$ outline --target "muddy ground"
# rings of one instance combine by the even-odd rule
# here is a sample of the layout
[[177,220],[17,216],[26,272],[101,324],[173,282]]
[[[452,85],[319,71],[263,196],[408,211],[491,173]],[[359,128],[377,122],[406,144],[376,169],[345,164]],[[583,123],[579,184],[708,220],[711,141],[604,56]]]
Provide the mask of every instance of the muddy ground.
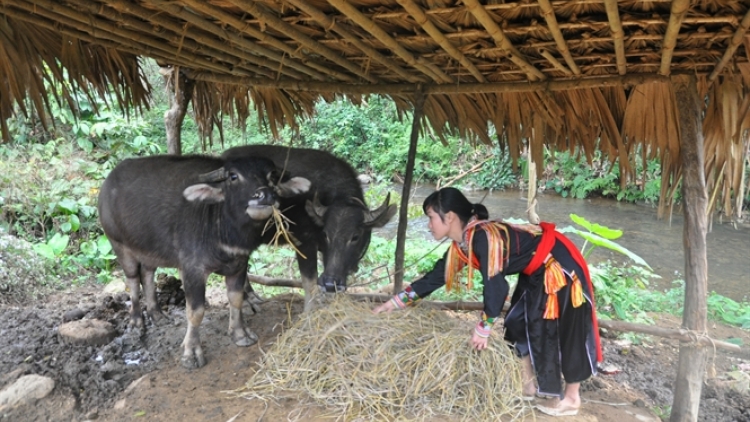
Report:
[[[160,294],[160,301],[174,322],[160,327],[149,325],[141,337],[127,333],[128,294],[92,286],[86,286],[29,301],[23,305],[0,305],[0,390],[25,375],[36,374],[54,379],[55,387],[49,395],[31,404],[0,407],[0,421],[124,421],[137,420],[160,421],[268,421],[291,420],[307,421],[332,420],[328,409],[307,403],[302,399],[284,399],[274,403],[235,397],[228,392],[242,387],[254,372],[262,354],[303,307],[299,296],[290,294],[268,299],[259,305],[260,313],[253,315],[245,308],[248,324],[260,337],[258,344],[245,348],[235,346],[227,335],[228,313],[224,289],[210,289],[208,293],[209,306],[201,328],[202,341],[208,362],[202,369],[188,370],[180,366],[181,343],[185,333],[184,303],[179,291]],[[612,374],[601,374],[582,385],[584,404],[578,416],[562,419],[585,421],[657,421],[671,405],[679,343],[674,340],[651,337],[649,342],[633,344],[604,333],[605,366]],[[699,421],[750,421],[750,393],[742,383],[750,377],[750,332],[711,323],[710,336],[717,339],[741,338],[744,351],[731,354],[718,349],[709,362],[710,371],[703,388]],[[64,319],[97,319],[110,322],[116,329],[116,338],[103,346],[70,345],[62,341],[57,331]],[[676,317],[662,315],[656,319],[660,325],[672,328],[680,326]],[[529,413],[529,420],[550,420],[542,415]],[[446,415],[445,422],[461,419]]]

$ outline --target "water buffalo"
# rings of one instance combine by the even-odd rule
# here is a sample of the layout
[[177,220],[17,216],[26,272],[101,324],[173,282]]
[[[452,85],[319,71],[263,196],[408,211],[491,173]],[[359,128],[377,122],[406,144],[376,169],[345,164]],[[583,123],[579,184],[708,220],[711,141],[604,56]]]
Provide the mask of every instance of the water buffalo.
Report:
[[124,271],[131,296],[130,325],[138,329],[144,326],[139,299],[139,289],[142,284],[148,313],[155,323],[165,318],[157,305],[153,276],[158,266],[179,268],[186,296],[187,325],[182,362],[185,367],[200,367],[206,364],[200,342],[199,329],[204,313],[206,279],[211,272],[225,276],[230,308],[229,333],[237,346],[248,346],[257,342],[257,336],[245,326],[241,312],[249,256],[260,244],[255,225],[262,226],[271,214],[280,197],[302,193],[309,189],[310,182],[299,177],[280,182],[280,175],[273,162],[267,159],[250,157],[226,160],[207,156],[154,156],[124,160],[113,169],[101,187],[98,203],[100,221]]
[[[297,254],[297,260],[303,283],[306,298],[305,309],[310,310],[316,281],[321,290],[328,292],[345,291],[347,277],[356,270],[369,245],[373,228],[384,226],[395,214],[397,207],[389,204],[389,197],[378,209],[371,210],[366,206],[362,189],[356,173],[348,163],[325,151],[270,145],[248,145],[229,149],[222,154],[224,159],[251,156],[270,158],[280,168],[291,175],[307,178],[313,185],[306,194],[281,199],[279,207],[291,221],[290,230],[299,243],[295,246],[304,256]],[[318,279],[317,257],[318,251],[322,254],[324,270]],[[264,234],[264,242],[269,242],[274,233]]]

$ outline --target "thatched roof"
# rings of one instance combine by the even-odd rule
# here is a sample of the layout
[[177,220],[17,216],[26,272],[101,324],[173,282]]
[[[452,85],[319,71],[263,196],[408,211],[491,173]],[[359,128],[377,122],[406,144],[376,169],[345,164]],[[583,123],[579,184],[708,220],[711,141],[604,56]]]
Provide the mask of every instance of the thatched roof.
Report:
[[[669,76],[680,73],[696,74],[700,93],[707,99],[703,124],[709,189],[720,185],[727,202],[740,187],[749,97],[750,69],[746,32],[750,24],[748,3],[736,0],[541,0],[535,1],[451,0],[0,0],[0,121],[6,137],[5,120],[16,113],[28,113],[23,99],[29,95],[36,110],[44,112],[44,78],[64,79],[91,95],[112,91],[126,108],[144,106],[149,90],[139,66],[138,56],[153,57],[162,64],[176,66],[198,83],[201,105],[236,113],[241,119],[250,114],[249,103],[273,125],[294,123],[295,115],[311,113],[316,100],[343,94],[356,101],[362,94],[379,93],[391,96],[402,111],[410,109],[416,91],[427,92],[424,116],[440,135],[446,129],[486,143],[501,142],[517,159],[522,139],[530,142],[540,164],[543,144],[559,150],[580,146],[589,157],[597,139],[613,159],[620,158],[623,172],[633,177],[628,155],[644,144],[644,155],[663,158],[666,190],[680,174],[677,111]],[[497,128],[498,139],[490,139],[491,125]]]

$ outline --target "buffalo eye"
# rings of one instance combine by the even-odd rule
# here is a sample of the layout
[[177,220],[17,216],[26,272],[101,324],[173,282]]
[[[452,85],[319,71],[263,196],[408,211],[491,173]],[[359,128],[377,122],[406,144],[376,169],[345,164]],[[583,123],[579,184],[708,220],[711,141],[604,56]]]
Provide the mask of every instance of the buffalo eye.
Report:
[[357,242],[359,239],[359,235],[355,235],[351,238],[351,242]]
[[230,172],[229,175],[229,180],[231,181],[235,181],[239,179],[239,176],[234,172]]

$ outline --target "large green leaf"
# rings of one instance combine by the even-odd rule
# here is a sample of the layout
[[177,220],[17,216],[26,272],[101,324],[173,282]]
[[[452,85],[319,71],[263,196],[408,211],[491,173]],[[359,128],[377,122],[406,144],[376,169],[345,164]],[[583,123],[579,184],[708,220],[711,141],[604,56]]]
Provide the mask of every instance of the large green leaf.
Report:
[[605,226],[590,222],[583,217],[579,216],[575,214],[570,214],[570,218],[577,224],[585,228],[591,232],[596,234],[602,237],[610,240],[614,240],[622,236],[623,232],[620,230],[615,229],[611,229]]
[[594,246],[604,247],[622,254],[631,259],[638,264],[651,269],[644,259],[639,256],[628,249],[610,240],[593,233],[582,231],[571,226],[558,229],[561,233],[573,233],[581,237]]

